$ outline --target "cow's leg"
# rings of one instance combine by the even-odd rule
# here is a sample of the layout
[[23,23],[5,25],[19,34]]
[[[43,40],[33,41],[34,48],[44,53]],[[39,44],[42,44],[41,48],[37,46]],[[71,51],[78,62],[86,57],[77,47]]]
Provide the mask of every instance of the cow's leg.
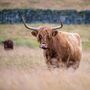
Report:
[[59,68],[59,60],[57,58],[53,58],[50,60],[50,64],[51,64],[53,68]]
[[70,60],[68,64],[67,63],[67,68],[73,67],[71,68],[76,69],[79,67],[80,61],[81,60],[74,61],[76,60]]
[[61,59],[59,58],[57,58],[56,65],[57,68],[63,67],[64,65]]
[[80,60],[78,60],[72,65],[73,69],[75,69],[79,68]]
[[57,58],[56,65],[57,68],[61,67],[60,66],[60,62],[59,58]]
[[46,59],[46,63],[49,70],[50,69],[52,68],[51,62],[51,59]]

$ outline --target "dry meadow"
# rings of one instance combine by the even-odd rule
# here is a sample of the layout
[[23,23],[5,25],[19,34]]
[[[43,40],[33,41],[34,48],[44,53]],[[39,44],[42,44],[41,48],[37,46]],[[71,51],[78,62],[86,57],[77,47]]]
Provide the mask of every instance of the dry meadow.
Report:
[[[44,60],[43,53],[43,52],[38,46],[37,40],[33,37],[32,36],[29,30],[26,30],[23,25],[0,25],[0,41],[7,39],[12,39],[14,42],[14,50],[5,50],[4,51],[2,43],[0,46],[0,90],[90,90],[90,29],[89,31],[90,26],[88,25],[78,25],[72,26],[74,25],[68,25],[70,26],[65,25],[62,30],[65,31],[72,32],[76,32],[80,34],[81,35],[83,52],[82,59],[79,68],[75,71],[72,69],[64,70],[66,69],[54,69],[50,71],[48,70]],[[41,25],[42,24],[38,24],[34,26],[37,26]],[[35,25],[31,25],[33,26]]]

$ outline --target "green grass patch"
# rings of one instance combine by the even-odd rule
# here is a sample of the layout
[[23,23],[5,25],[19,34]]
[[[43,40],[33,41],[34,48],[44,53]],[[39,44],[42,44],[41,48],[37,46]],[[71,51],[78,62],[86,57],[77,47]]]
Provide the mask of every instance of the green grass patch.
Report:
[[17,45],[22,46],[28,46],[32,48],[35,48],[39,46],[38,42],[36,40],[30,39],[21,39],[17,38],[19,39],[14,39],[14,43]]
[[88,50],[90,50],[90,41],[85,41],[87,42],[82,42],[83,48],[83,49]]

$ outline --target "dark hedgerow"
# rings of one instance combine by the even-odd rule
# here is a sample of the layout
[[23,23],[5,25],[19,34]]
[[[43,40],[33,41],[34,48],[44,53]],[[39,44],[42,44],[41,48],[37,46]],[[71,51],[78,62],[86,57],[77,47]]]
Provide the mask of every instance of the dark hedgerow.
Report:
[[3,9],[5,10],[1,10],[0,13],[0,23],[4,24],[7,23],[13,24],[16,23],[22,23],[21,19],[19,15],[19,12],[24,16],[27,23],[38,23],[36,22],[45,23],[60,23],[61,21],[66,24],[90,24],[90,10],[82,11],[79,12],[75,10],[54,10],[46,9],[48,10],[38,9]]

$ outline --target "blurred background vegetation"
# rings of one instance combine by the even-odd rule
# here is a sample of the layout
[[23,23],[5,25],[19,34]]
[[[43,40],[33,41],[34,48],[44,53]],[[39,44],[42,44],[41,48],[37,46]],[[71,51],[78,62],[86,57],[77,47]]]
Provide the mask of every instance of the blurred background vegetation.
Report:
[[36,8],[41,9],[58,9],[56,10],[70,9],[83,10],[87,10],[85,9],[90,10],[90,0],[0,0],[0,9],[6,9],[21,8],[34,8],[38,9]]

